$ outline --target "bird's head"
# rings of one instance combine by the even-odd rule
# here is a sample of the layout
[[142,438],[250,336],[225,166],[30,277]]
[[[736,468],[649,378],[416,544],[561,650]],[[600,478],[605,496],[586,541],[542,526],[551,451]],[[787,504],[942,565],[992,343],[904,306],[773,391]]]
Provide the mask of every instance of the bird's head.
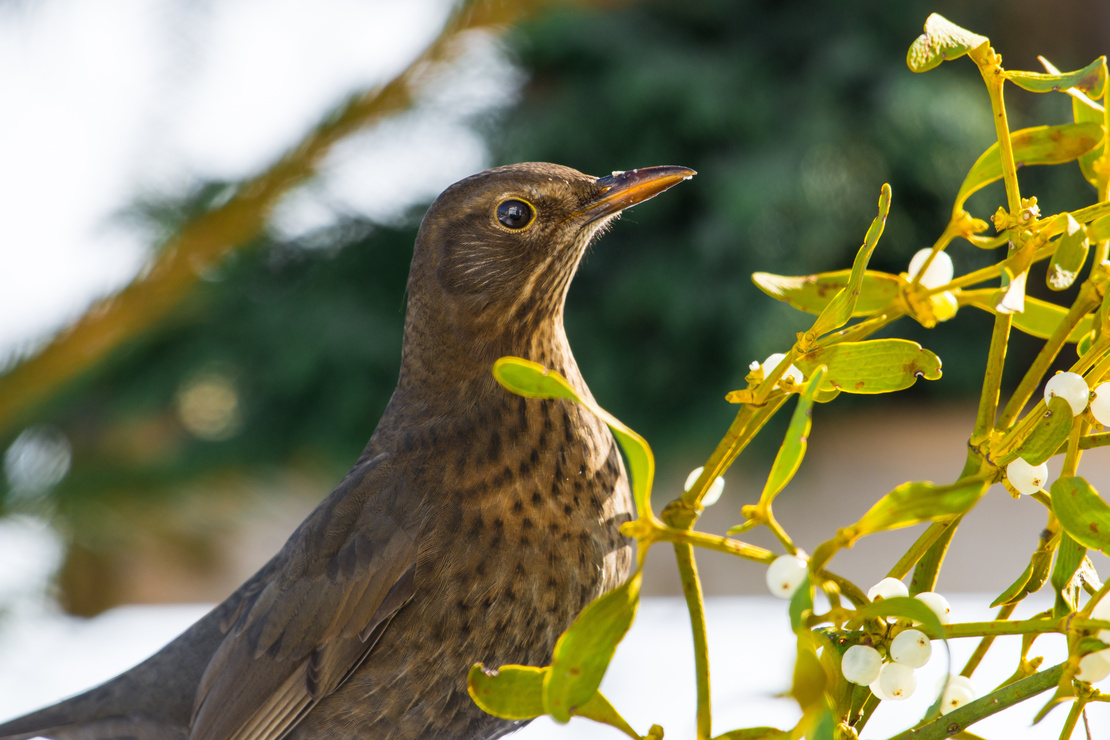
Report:
[[560,319],[567,290],[587,245],[624,209],[648,199],[695,174],[688,168],[667,166],[619,172],[599,178],[562,166],[543,163],[525,163],[488,170],[455,183],[441,194],[427,212],[418,235],[409,285],[410,308],[424,314],[422,320],[435,320],[476,336],[534,331],[544,322]]

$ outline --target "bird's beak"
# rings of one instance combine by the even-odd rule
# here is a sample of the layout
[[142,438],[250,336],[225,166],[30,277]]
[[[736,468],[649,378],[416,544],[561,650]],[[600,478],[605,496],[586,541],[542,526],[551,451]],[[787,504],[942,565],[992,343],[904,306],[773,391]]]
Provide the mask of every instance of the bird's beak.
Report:
[[678,166],[658,166],[613,173],[597,179],[596,183],[601,189],[600,197],[580,212],[585,215],[592,221],[616,213],[647,200],[696,174],[695,170]]

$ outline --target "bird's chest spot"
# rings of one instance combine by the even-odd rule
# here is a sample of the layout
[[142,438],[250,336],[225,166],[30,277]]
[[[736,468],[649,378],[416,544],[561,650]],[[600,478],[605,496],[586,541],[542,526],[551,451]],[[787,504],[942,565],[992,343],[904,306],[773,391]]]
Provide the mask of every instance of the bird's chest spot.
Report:
[[[577,408],[549,402],[546,412],[536,405],[518,419],[514,414],[490,436],[473,440],[474,459],[480,451],[487,454],[483,464],[472,463],[459,478],[454,514],[440,522],[436,539],[441,545],[426,563],[429,583],[452,584],[453,600],[442,600],[443,612],[435,621],[444,638],[453,633],[473,643],[478,654],[512,663],[546,661],[556,638],[588,602],[623,579],[632,555],[628,542],[619,532],[620,524],[629,519],[631,507],[623,469],[613,437],[592,418],[576,417]],[[503,655],[488,655],[490,649]]]

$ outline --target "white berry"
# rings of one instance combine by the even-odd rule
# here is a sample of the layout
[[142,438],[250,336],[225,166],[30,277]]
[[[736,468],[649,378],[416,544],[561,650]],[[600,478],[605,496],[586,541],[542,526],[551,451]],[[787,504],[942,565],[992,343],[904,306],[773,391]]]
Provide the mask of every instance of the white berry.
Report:
[[1110,426],[1110,383],[1102,383],[1094,389],[1094,396],[1090,401],[1090,405],[1091,413],[1099,423],[1105,426]]
[[[784,353],[772,353],[761,365],[765,378],[770,375],[786,356]],[[802,373],[791,363],[783,374],[782,378],[791,378],[795,383],[800,384],[805,380]]]
[[941,704],[940,711],[943,716],[966,704],[972,701],[976,698],[975,692],[970,687],[953,682],[948,684],[944,690],[941,699]]
[[882,701],[889,701],[895,698],[886,692],[881,685],[880,681],[877,679],[869,685],[870,690],[876,697]]
[[881,690],[889,699],[900,700],[910,697],[916,689],[916,679],[912,668],[898,663],[886,663],[881,666],[878,683]]
[[790,599],[799,587],[807,574],[808,566],[806,560],[794,555],[787,554],[776,558],[769,566],[767,572],[767,583],[771,593],[785,599]]
[[883,579],[868,590],[868,598],[874,601],[887,598],[904,597],[908,596],[908,590],[904,583],[897,579],[889,577]]
[[1080,680],[1091,683],[1100,681],[1110,675],[1110,649],[1107,649],[1088,654],[1082,657],[1079,662],[1075,677]]
[[[718,476],[709,487],[703,497],[701,502],[702,506],[710,506],[714,504],[719,500],[724,488],[725,482],[723,477]],[[691,471],[684,485],[684,491],[689,491],[694,484],[703,472],[705,467],[701,466]]]
[[914,597],[919,600],[927,606],[937,617],[941,624],[949,624],[951,620],[950,617],[951,608],[949,603],[946,598],[935,592],[921,592]]
[[[1092,609],[1090,615],[1091,619],[1110,621],[1110,595],[1103,597]],[[1097,636],[1100,641],[1110,645],[1110,629],[1101,629]]]
[[1054,397],[1064,398],[1071,408],[1073,416],[1081,414],[1087,407],[1090,394],[1090,390],[1085,380],[1081,375],[1071,372],[1060,372],[1049,379],[1044,390],[1044,396],[1046,404]]
[[882,662],[881,654],[873,647],[862,645],[853,645],[847,649],[842,659],[841,669],[846,680],[859,685],[869,685],[878,679]]
[[[954,267],[950,256],[942,251],[937,253],[919,281],[920,285],[926,288],[936,288],[951,282],[954,274]],[[927,248],[918,251],[911,259],[908,270],[908,274],[911,281],[918,274],[934,250]]]
[[919,630],[913,629],[907,629],[896,635],[890,645],[889,651],[891,659],[895,662],[914,668],[922,667],[928,662],[931,655],[931,646],[929,638]]
[[1039,491],[1045,484],[1048,474],[1047,463],[1033,466],[1020,457],[1017,457],[1006,466],[1006,476],[1013,488],[1022,494],[1030,495]]
[[938,680],[936,690],[938,694],[942,693],[947,688],[953,686],[960,686],[968,690],[974,696],[978,696],[978,691],[971,679],[967,677],[957,674],[944,675]]

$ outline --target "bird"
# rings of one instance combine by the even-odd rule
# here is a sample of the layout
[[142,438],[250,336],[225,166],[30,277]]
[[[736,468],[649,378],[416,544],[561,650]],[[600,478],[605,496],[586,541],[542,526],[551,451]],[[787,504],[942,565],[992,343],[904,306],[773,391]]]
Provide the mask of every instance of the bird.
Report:
[[147,661],[83,694],[0,725],[0,739],[15,740],[39,735],[60,740],[276,740],[280,738],[441,738],[483,740],[508,734],[522,724],[483,713],[467,695],[466,676],[471,665],[548,664],[557,638],[591,600],[624,582],[634,557],[634,545],[619,529],[634,516],[628,477],[610,429],[587,409],[564,399],[534,399],[513,395],[495,381],[491,366],[502,356],[521,356],[563,375],[582,398],[593,399],[574,358],[562,323],[568,288],[589,245],[626,210],[695,175],[688,167],[658,166],[592,176],[552,163],[521,163],[487,170],[450,185],[430,206],[418,230],[409,278],[399,382],[368,443],[350,471],[264,566],[223,602]]

